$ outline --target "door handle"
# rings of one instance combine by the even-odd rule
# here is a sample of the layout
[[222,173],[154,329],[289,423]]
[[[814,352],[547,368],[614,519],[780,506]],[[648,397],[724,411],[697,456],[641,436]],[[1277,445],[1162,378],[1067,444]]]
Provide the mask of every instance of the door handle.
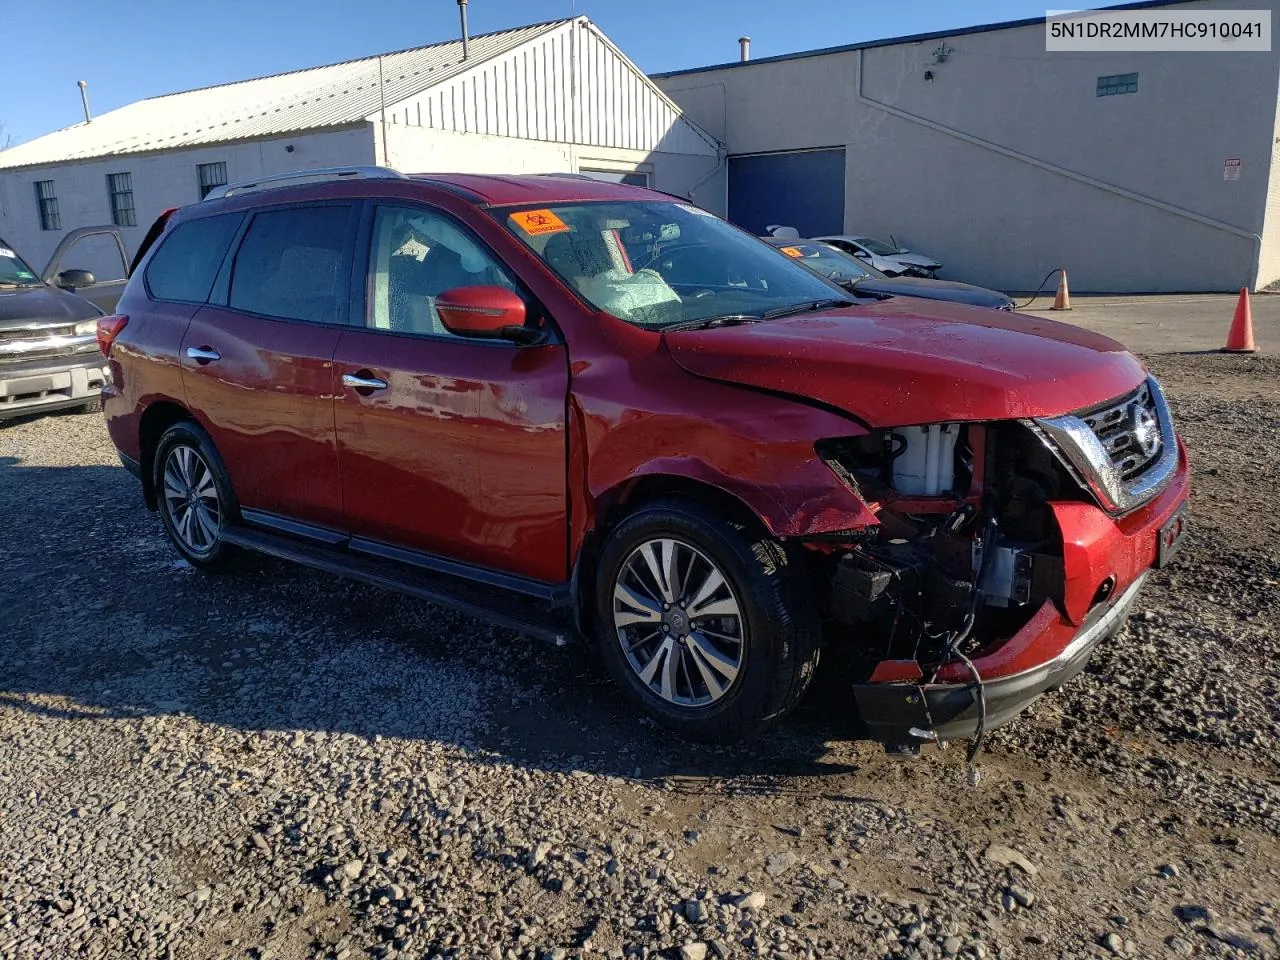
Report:
[[344,374],[342,378],[343,385],[361,391],[385,390],[388,385],[386,381],[369,375],[363,376],[368,371],[361,371],[357,375]]
[[203,364],[222,359],[220,353],[216,350],[209,347],[188,347],[185,352],[187,357]]

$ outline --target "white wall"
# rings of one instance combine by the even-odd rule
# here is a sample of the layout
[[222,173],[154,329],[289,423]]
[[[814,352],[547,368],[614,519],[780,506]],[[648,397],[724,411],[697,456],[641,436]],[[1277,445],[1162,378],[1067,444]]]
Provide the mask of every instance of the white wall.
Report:
[[[142,155],[127,155],[109,159],[68,163],[48,167],[0,171],[0,235],[40,271],[65,233],[78,227],[111,223],[111,212],[106,178],[109,173],[131,172],[137,226],[121,228],[130,257],[152,223],[164,209],[196,202],[199,198],[197,164],[226,161],[229,183],[296,169],[338,165],[365,165],[374,163],[372,130],[365,124],[349,129]],[[53,180],[61,217],[62,231],[44,231],[40,227],[34,182]],[[63,265],[98,270],[97,264],[67,263]]]
[[[461,172],[474,173],[575,173],[605,164],[611,168],[618,164],[649,171],[651,184],[654,188],[686,196],[697,181],[717,170],[717,159],[713,157],[651,152],[464,133],[388,123],[386,130],[386,154],[390,166],[406,172],[425,173]],[[694,199],[701,204],[723,195],[723,181],[714,177],[695,192]]]
[[[888,236],[944,261],[944,275],[1016,291],[1036,286],[1051,267],[1068,267],[1073,290],[1134,291],[1232,290],[1248,283],[1259,265],[1253,240],[1026,162],[1037,160],[1250,233],[1262,233],[1269,187],[1280,180],[1272,171],[1280,48],[1270,53],[1047,53],[1043,25],[951,36],[944,61],[935,64],[938,39],[655,78],[696,124],[724,141],[731,155],[843,145],[846,150],[845,229]],[[1273,214],[1258,281],[1262,285],[1280,275],[1280,189],[1271,189]],[[1138,72],[1138,93],[1099,98],[1094,94],[1097,76]],[[1020,155],[1020,159],[857,100],[860,61],[864,97]],[[1193,10],[1269,8],[1269,0],[1205,0],[1180,5]],[[1240,181],[1223,181],[1223,161],[1232,156],[1244,160]]]
[[1280,288],[1280,98],[1277,98],[1277,107],[1273,130],[1273,148],[1272,152],[1262,233],[1262,250],[1258,271],[1258,288]]

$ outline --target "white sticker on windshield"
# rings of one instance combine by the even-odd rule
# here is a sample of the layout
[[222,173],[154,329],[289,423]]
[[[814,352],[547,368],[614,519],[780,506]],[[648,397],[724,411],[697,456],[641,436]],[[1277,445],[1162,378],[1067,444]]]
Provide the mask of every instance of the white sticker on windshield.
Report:
[[715,215],[705,210],[689,204],[677,204],[678,207],[690,213],[701,216],[712,218],[716,218]]
[[0,247],[0,257],[12,258],[16,258],[16,253],[12,250],[4,247]]

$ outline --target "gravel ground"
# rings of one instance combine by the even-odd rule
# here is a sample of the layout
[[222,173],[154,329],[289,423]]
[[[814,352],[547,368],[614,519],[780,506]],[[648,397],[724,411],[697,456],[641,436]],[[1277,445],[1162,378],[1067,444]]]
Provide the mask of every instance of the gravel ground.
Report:
[[676,743],[623,705],[592,661],[407,599],[261,558],[226,577],[202,576],[179,562],[115,458],[99,416],[53,415],[0,429],[0,957],[349,958],[374,957],[941,957],[1280,956],[1280,418],[1279,365],[1273,358],[1155,357],[1197,469],[1192,534],[1179,564],[1155,576],[1132,623],[1075,682],[987,741],[978,784],[969,786],[960,748],[897,761],[858,736],[846,693],[831,675],[780,730],[743,748],[715,749]]

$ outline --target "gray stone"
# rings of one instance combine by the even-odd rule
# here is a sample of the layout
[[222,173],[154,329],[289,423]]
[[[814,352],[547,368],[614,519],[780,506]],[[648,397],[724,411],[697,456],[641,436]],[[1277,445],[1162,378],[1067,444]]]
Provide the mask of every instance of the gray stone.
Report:
[[687,944],[681,946],[679,952],[681,960],[705,960],[708,950],[708,944],[701,942],[696,942]]
[[546,841],[540,841],[533,849],[530,855],[530,864],[535,867],[541,865],[546,859],[552,848],[551,844]]
[[770,876],[778,877],[790,870],[798,861],[798,857],[792,851],[783,851],[778,853],[770,854],[765,860],[765,870]]
[[1099,939],[1099,943],[1113,954],[1122,957],[1126,955],[1123,939],[1113,932],[1109,932]]
[[764,893],[758,891],[754,891],[741,895],[734,900],[734,905],[743,910],[760,910],[768,900]]
[[690,923],[697,924],[703,923],[707,918],[706,910],[704,905],[701,901],[694,899],[689,899],[684,902],[683,907],[685,916]]
[[1213,922],[1213,915],[1209,909],[1200,905],[1185,904],[1174,907],[1174,915],[1185,924],[1195,927],[1203,927]]
[[1018,885],[1011,885],[1007,891],[1008,895],[1012,898],[1017,905],[1024,908],[1030,908],[1035,901],[1035,897],[1032,892]]
[[991,844],[986,849],[983,855],[985,860],[1007,867],[1016,866],[1029,876],[1037,876],[1038,868],[1021,852],[1011,847],[1000,844]]
[[364,869],[364,864],[361,860],[353,859],[341,865],[334,873],[340,877],[350,880],[355,880],[359,878]]

